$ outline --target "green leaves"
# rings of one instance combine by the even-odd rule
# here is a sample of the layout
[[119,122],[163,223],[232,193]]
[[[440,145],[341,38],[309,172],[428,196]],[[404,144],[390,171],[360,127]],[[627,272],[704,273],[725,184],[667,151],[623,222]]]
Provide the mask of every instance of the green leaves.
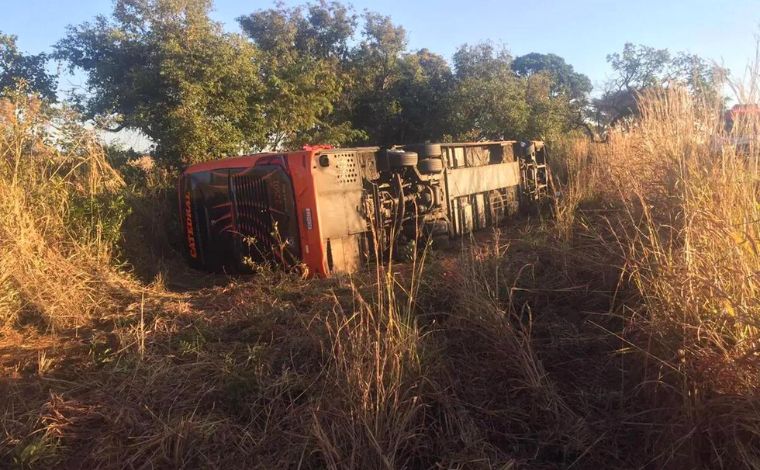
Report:
[[673,55],[666,49],[656,49],[648,46],[626,43],[622,52],[609,54],[606,59],[616,74],[606,83],[604,93],[595,103],[597,126],[607,127],[638,113],[638,95],[648,89],[664,87],[674,84],[685,86],[691,93],[713,98],[720,93],[720,82],[727,72],[723,69],[710,63],[698,56],[682,52]]
[[99,17],[94,24],[86,23],[69,29],[68,35],[56,45],[56,57],[84,70],[88,76],[89,97],[86,102],[87,114],[91,117],[116,113],[121,124],[116,128],[128,127],[139,129],[156,143],[156,156],[165,162],[174,164],[195,162],[264,147],[267,143],[262,106],[262,84],[256,64],[256,49],[238,35],[223,33],[221,26],[208,18],[209,0],[117,0],[112,19]]
[[57,83],[54,75],[48,74],[45,68],[48,58],[46,54],[30,55],[25,55],[18,51],[15,36],[0,33],[0,96],[4,95],[5,90],[14,89],[22,82],[27,91],[35,93],[51,101],[55,101],[55,95]]
[[87,73],[88,94],[83,101],[88,118],[115,123],[114,131],[125,127],[139,129],[156,143],[155,156],[169,164],[183,164],[261,149],[297,148],[306,143],[353,144],[388,144],[449,138],[466,139],[535,138],[553,135],[576,124],[590,86],[585,76],[578,74],[558,56],[530,54],[513,62],[508,51],[485,44],[461,47],[454,56],[453,70],[444,58],[425,49],[407,52],[406,31],[387,17],[370,11],[357,16],[351,7],[327,1],[291,8],[280,5],[237,18],[244,35],[224,33],[221,25],[209,19],[210,0],[117,0],[111,18],[102,17],[69,29],[67,36],[56,45],[54,56]]
[[268,144],[274,148],[294,148],[318,139],[331,139],[321,143],[342,144],[354,135],[350,126],[330,118],[349,81],[345,68],[347,42],[354,32],[355,17],[349,9],[339,3],[323,3],[288,9],[282,6],[273,9],[257,11],[249,15],[238,18],[240,26],[259,51],[257,64],[263,81],[263,101],[268,104],[265,109]]

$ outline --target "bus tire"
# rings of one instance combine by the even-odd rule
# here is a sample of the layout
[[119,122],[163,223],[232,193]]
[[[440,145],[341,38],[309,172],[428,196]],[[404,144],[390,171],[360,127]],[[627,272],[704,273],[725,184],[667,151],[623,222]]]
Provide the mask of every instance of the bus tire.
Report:
[[420,144],[416,146],[416,150],[420,158],[424,159],[434,157],[441,157],[442,153],[442,149],[440,144],[432,144],[429,143],[425,144]]
[[388,161],[390,168],[400,168],[414,166],[418,164],[419,158],[417,153],[413,152],[400,151],[392,150],[387,151]]
[[440,174],[443,170],[443,162],[441,158],[427,158],[420,161],[417,166],[420,173],[425,174]]

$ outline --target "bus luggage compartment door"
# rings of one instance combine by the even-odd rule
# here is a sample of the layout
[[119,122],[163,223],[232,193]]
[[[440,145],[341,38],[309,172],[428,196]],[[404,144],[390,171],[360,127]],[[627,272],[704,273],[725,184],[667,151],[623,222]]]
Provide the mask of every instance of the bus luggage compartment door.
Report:
[[448,169],[445,175],[452,235],[462,235],[475,230],[497,225],[516,210],[517,199],[519,190],[520,172],[518,161],[496,164]]

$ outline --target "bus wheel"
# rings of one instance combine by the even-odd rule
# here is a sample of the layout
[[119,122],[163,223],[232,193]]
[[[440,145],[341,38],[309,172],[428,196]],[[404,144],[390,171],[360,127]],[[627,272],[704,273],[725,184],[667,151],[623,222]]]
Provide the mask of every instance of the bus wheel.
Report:
[[419,162],[418,154],[414,152],[410,152],[389,150],[387,154],[389,166],[392,168],[400,168],[414,166]]
[[424,174],[437,174],[443,172],[443,163],[441,158],[427,158],[420,161],[417,165],[420,172]]
[[442,148],[440,144],[431,144],[418,144],[416,150],[420,158],[442,157]]

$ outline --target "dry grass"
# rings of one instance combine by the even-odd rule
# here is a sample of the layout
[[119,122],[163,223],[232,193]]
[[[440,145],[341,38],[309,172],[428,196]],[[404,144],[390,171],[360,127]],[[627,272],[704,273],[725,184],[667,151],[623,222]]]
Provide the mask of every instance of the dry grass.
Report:
[[[195,277],[194,286],[167,292],[159,265],[172,267],[173,284],[183,283],[178,262],[157,259],[172,253],[168,238],[139,236],[166,223],[163,211],[149,211],[151,198],[169,206],[161,181],[126,197],[132,213],[123,234],[135,256],[106,236],[113,213],[100,211],[78,212],[82,202],[116,199],[124,184],[83,131],[68,127],[66,145],[52,145],[45,136],[50,121],[33,102],[3,103],[0,203],[0,317],[4,323],[0,340],[0,466],[31,468],[721,468],[760,468],[760,421],[758,343],[760,247],[757,154],[737,155],[722,134],[718,111],[674,88],[642,98],[642,118],[626,132],[614,131],[606,145],[573,140],[554,150],[555,176],[562,196],[551,222],[519,221],[507,230],[471,240],[455,253],[423,253],[411,267],[384,266],[353,278],[308,280],[264,270],[253,278]],[[114,267],[115,252],[132,261],[137,277]]]
[[55,119],[37,99],[19,92],[13,98],[0,101],[0,215],[0,324],[28,323],[46,327],[66,327],[81,324],[87,317],[115,310],[134,287],[111,266],[112,245],[103,213],[109,209],[104,203],[123,187],[121,176],[106,163],[103,152],[92,134],[79,125],[66,112],[58,112]]
[[[617,306],[627,323],[623,331],[609,332],[621,340],[621,351],[627,355],[631,383],[623,390],[642,412],[641,427],[651,427],[643,443],[653,465],[677,468],[760,468],[757,451],[760,440],[760,397],[756,396],[760,380],[760,178],[757,148],[738,149],[722,127],[720,105],[701,101],[680,88],[670,88],[640,97],[641,117],[631,129],[612,131],[608,145],[594,145],[586,163],[597,169],[584,179],[585,169],[570,175],[568,187],[586,183],[581,204],[573,197],[559,207],[557,219],[563,234],[567,231],[564,215],[573,214],[571,223],[597,240],[598,249],[618,252],[623,261],[625,286],[636,295]],[[600,221],[593,199],[610,206]],[[586,202],[588,210],[577,210]]]
[[757,148],[738,156],[731,145],[716,149],[715,137],[720,135],[716,109],[704,103],[697,103],[679,89],[644,98],[640,128],[628,135],[615,137],[624,144],[644,167],[633,170],[642,176],[631,185],[624,185],[625,173],[619,175],[620,188],[637,198],[626,202],[629,216],[637,222],[621,239],[628,256],[628,270],[643,300],[642,316],[633,318],[633,327],[640,328],[647,338],[645,378],[653,380],[647,393],[667,396],[679,404],[669,425],[677,428],[674,442],[657,443],[668,457],[730,468],[760,466],[750,450],[760,444],[760,418],[756,393],[760,380],[760,213],[760,185]]

